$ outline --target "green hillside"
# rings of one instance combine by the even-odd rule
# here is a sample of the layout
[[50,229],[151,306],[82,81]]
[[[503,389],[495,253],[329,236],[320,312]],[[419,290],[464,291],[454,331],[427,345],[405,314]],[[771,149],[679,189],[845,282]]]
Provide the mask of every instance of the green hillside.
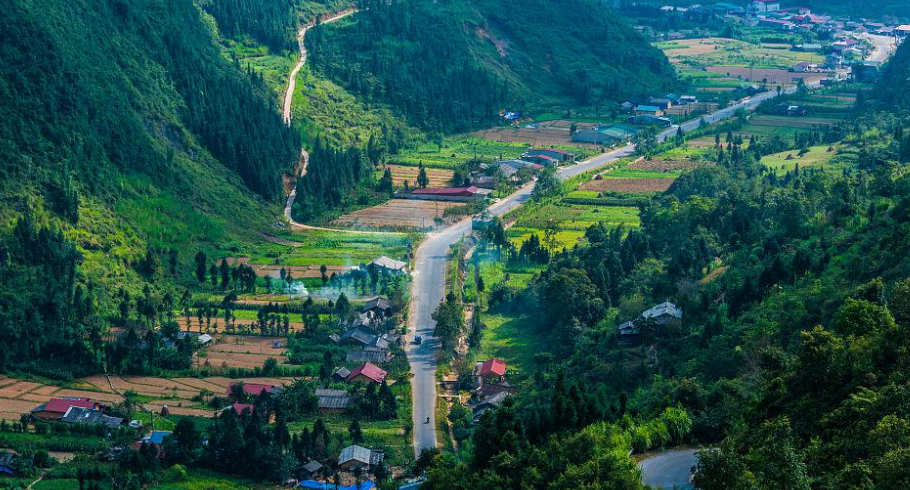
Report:
[[[547,267],[519,287],[505,279],[487,282],[489,312],[485,329],[471,330],[471,337],[492,336],[502,331],[502,317],[512,324],[505,353],[521,351],[534,359],[509,363],[511,380],[519,383],[519,394],[462,434],[462,454],[437,458],[430,466],[428,485],[435,489],[504,488],[561,488],[566,481],[596,482],[585,488],[642,489],[638,476],[610,454],[615,450],[642,454],[681,445],[703,448],[694,478],[695,488],[704,490],[827,489],[893,490],[910,486],[910,254],[910,138],[906,111],[907,75],[903,64],[910,51],[905,45],[885,75],[881,108],[830,128],[798,130],[792,136],[738,136],[745,121],[732,121],[717,129],[718,145],[706,150],[713,164],[682,174],[668,190],[640,204],[640,226],[626,230],[601,223],[588,228],[582,242],[543,261]],[[648,308],[669,301],[679,308],[679,321],[642,316]],[[763,159],[785,148],[795,156],[793,165],[770,172]],[[479,250],[496,250],[505,234],[492,230]],[[619,336],[617,326],[633,320],[639,339]],[[813,148],[829,154],[825,162],[814,161]],[[514,254],[500,262],[520,265]],[[614,435],[614,443],[603,442],[604,433]]]
[[388,2],[364,2],[362,12],[348,20],[316,29],[307,39],[315,69],[368,100],[389,103],[416,124],[433,131],[456,132],[492,123],[501,110],[540,110],[584,107],[603,108],[606,102],[671,89],[676,83],[674,72],[666,59],[599,2],[584,0],[574,2],[469,0],[436,2],[428,0]]
[[[137,294],[144,284],[167,284],[175,268],[190,263],[197,249],[219,247],[253,238],[272,226],[278,213],[277,198],[283,194],[280,174],[295,165],[300,150],[297,133],[285,127],[262,80],[233,65],[219,54],[214,27],[196,5],[186,0],[90,1],[16,0],[0,11],[0,198],[4,204],[0,210],[0,329],[4,354],[0,364],[32,359],[42,352],[46,361],[55,361],[55,348],[66,356],[86,354],[100,344],[72,350],[73,332],[88,325],[104,328],[102,317],[115,309],[120,287]],[[69,360],[89,364],[86,358]]]

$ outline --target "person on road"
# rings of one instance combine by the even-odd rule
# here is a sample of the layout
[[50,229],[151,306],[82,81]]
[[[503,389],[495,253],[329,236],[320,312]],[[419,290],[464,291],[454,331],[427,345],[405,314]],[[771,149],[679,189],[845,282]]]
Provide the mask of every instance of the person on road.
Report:
[[430,417],[427,417],[425,424],[429,424],[430,422]]

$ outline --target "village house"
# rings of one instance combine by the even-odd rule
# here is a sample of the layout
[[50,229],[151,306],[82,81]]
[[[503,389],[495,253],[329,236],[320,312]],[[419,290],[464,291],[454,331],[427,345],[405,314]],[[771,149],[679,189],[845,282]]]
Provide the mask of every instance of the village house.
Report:
[[652,105],[638,105],[635,109],[635,113],[638,117],[644,115],[658,117],[663,115],[663,111],[660,107]]
[[533,163],[541,165],[545,167],[555,167],[559,165],[561,161],[558,159],[544,154],[532,155],[525,154],[522,157],[523,160]]
[[362,349],[352,349],[347,351],[345,361],[349,363],[355,363],[370,362],[376,364],[388,362],[392,359],[392,354],[390,350],[386,348],[376,347],[365,347]]
[[111,429],[115,429],[123,423],[123,418],[104,415],[103,410],[71,406],[59,421],[65,423],[70,423],[75,425],[100,426]]
[[683,311],[674,304],[669,302],[665,302],[642,312],[642,313],[637,319],[621,323],[617,328],[617,332],[620,342],[627,344],[631,344],[638,343],[641,339],[641,333],[640,329],[643,324],[649,324],[659,330],[664,330],[670,328],[676,328],[681,327]]
[[314,393],[317,398],[319,411],[322,413],[341,413],[346,411],[351,401],[351,397],[348,396],[345,390],[336,389],[318,388]]
[[809,62],[800,62],[793,66],[789,71],[797,73],[801,73],[818,72],[818,65]]
[[551,148],[535,148],[537,149],[532,149],[522,154],[522,158],[544,155],[555,159],[562,163],[574,161],[575,158],[575,154],[567,151]]
[[489,197],[493,192],[489,189],[483,189],[473,185],[468,187],[429,188],[421,189],[417,189],[408,194],[402,194],[401,197],[415,199],[432,200],[456,202],[465,202],[480,201]]
[[747,7],[747,13],[752,16],[766,15],[780,10],[780,2],[773,0],[753,0]]
[[348,377],[346,382],[353,383],[367,384],[374,383],[380,384],[386,378],[387,372],[375,365],[369,362],[366,362],[352,371]]
[[331,377],[333,382],[345,382],[352,371],[343,366],[335,370]]
[[496,177],[493,175],[488,175],[481,172],[472,172],[468,177],[468,181],[471,186],[480,187],[478,188],[494,189],[496,185],[497,181]]
[[58,420],[64,416],[71,407],[76,407],[91,410],[102,407],[98,402],[88,398],[78,397],[63,397],[51,399],[47,402],[36,407],[30,412],[31,416],[37,419],[49,421],[52,420]]
[[663,111],[667,110],[673,106],[674,102],[671,98],[664,98],[650,97],[648,106],[652,106],[657,107]]
[[505,381],[505,378],[507,366],[505,362],[501,360],[493,358],[488,360],[476,362],[474,368],[472,375],[475,387],[479,388],[483,387],[485,383],[501,383]]
[[648,320],[659,326],[677,326],[681,325],[682,317],[682,310],[672,303],[668,302],[664,302],[643,312],[641,316],[646,320]]
[[323,468],[323,465],[317,461],[311,459],[306,463],[300,466],[295,469],[295,473],[297,477],[304,480],[313,478],[319,475]]
[[271,395],[276,395],[282,393],[282,388],[274,385],[254,383],[240,383],[236,382],[230,384],[226,390],[226,395],[233,401],[239,401],[234,391],[241,388],[236,388],[234,387],[242,386],[242,392],[245,396],[254,397],[258,397],[263,393],[267,393]]
[[571,139],[575,142],[601,145],[606,146],[612,146],[618,141],[604,131],[596,129],[587,129],[578,131],[572,135]]
[[474,422],[477,423],[484,412],[498,408],[501,406],[505,399],[509,397],[512,393],[503,391],[492,395],[481,398],[470,404],[472,409]]
[[368,471],[375,468],[381,464],[384,458],[384,452],[380,450],[373,450],[357,445],[351,445],[343,449],[340,454],[338,460],[338,467],[344,471],[352,471],[358,468],[363,471]]
[[398,261],[390,258],[386,256],[382,256],[378,258],[369,263],[390,272],[397,273],[403,273],[406,271],[407,265],[405,262]]
[[172,431],[152,431],[132,445],[136,449],[140,448],[144,444],[156,449],[158,458],[163,458],[165,454],[164,451],[164,445],[167,439],[172,435]]
[[543,165],[538,164],[523,160],[513,159],[503,160],[493,163],[501,168],[506,166],[511,167],[517,170],[527,169],[532,172],[536,172],[544,168]]
[[670,127],[673,123],[671,118],[643,114],[634,116],[627,119],[628,124],[632,124],[646,126],[657,126]]

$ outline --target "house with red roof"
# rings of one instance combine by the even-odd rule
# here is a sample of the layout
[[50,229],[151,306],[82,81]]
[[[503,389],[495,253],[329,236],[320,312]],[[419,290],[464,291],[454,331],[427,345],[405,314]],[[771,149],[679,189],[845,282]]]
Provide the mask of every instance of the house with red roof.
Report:
[[255,397],[259,396],[264,392],[270,394],[279,394],[282,389],[278,386],[267,384],[237,382],[239,383],[231,383],[226,390],[226,395],[233,400],[238,398],[235,394],[236,386],[242,387],[243,395],[247,397]]
[[483,200],[489,196],[492,192],[490,189],[486,189],[475,186],[467,187],[428,188],[422,189],[417,189],[405,196],[416,199],[434,200],[463,202]]
[[71,407],[93,410],[101,408],[101,405],[96,401],[88,398],[78,397],[63,397],[52,399],[45,403],[38,406],[30,412],[33,417],[43,420],[58,420],[62,418]]
[[553,148],[535,148],[523,153],[522,157],[532,157],[542,155],[544,155],[557,160],[560,162],[567,162],[575,160],[575,154],[571,152]]
[[475,365],[473,373],[474,382],[476,387],[481,388],[487,383],[501,383],[505,382],[505,378],[507,366],[505,362],[498,359],[495,358],[483,361],[478,361]]
[[364,384],[377,383],[381,383],[387,377],[387,372],[375,365],[369,362],[367,362],[351,371],[347,378],[347,382],[351,383],[352,382]]

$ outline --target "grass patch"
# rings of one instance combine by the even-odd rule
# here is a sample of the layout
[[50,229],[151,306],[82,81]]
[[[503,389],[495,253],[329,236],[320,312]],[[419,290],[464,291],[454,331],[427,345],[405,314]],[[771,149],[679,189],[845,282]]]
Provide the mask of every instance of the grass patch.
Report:
[[[784,174],[794,170],[798,164],[801,169],[805,168],[821,166],[829,162],[836,155],[836,151],[828,151],[829,145],[818,146],[810,147],[805,155],[799,156],[799,150],[790,150],[766,156],[761,159],[761,163],[766,167],[778,174]],[[831,171],[839,171],[841,166],[830,166],[825,169]],[[793,158],[788,160],[788,156]]]

